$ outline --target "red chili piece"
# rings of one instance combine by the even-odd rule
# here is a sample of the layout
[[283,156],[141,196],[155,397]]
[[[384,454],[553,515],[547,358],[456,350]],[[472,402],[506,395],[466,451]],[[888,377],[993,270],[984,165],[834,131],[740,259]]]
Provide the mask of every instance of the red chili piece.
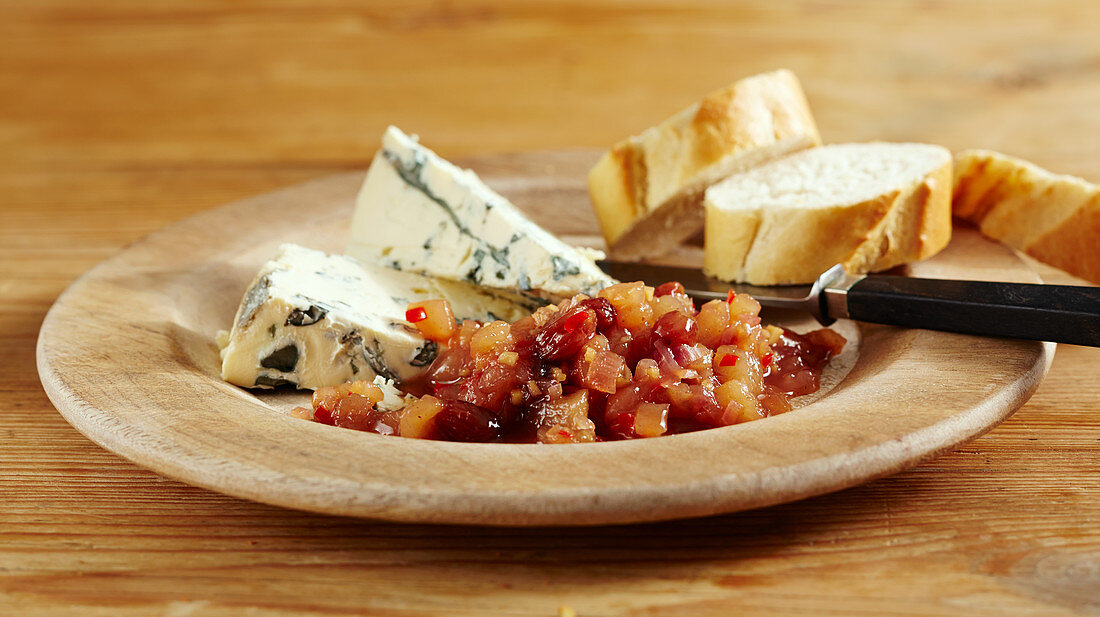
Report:
[[728,304],[732,304],[737,294],[734,290],[729,290],[727,293],[726,303]]
[[773,359],[773,353],[769,353],[764,355],[761,359],[761,367],[766,368],[770,365]]
[[726,354],[722,356],[719,362],[719,367],[724,367],[735,366],[738,360],[738,356],[734,354]]
[[427,317],[427,311],[422,307],[414,307],[407,310],[405,315],[406,320],[412,323],[416,323],[425,320]]
[[334,425],[334,420],[330,411],[322,406],[317,408],[314,412],[314,420],[320,423],[330,425]]
[[587,312],[582,310],[568,317],[562,327],[565,332],[570,333],[574,331],[585,323],[587,319]]

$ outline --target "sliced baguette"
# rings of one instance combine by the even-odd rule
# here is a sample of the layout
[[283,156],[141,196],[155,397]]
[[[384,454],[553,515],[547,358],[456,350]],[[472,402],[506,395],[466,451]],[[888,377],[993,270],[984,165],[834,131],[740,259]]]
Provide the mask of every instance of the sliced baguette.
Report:
[[744,79],[710,94],[698,103],[659,124],[612,147],[589,172],[588,182],[591,199],[611,255],[621,259],[636,259],[671,249],[703,228],[702,194],[707,187],[728,175],[774,159],[785,154],[821,144],[818,132],[799,82],[791,71],[780,70]]
[[704,272],[719,279],[762,285],[812,283],[823,271],[840,262],[851,274],[878,271],[933,255],[949,243],[951,228],[950,198],[952,169],[950,152],[939,146],[908,143],[831,144],[795,154],[731,177],[705,191],[706,222]]
[[1100,284],[1100,187],[1075,176],[1057,175],[1025,161],[987,150],[966,150],[955,155],[954,215],[978,225],[982,233],[1074,275]]

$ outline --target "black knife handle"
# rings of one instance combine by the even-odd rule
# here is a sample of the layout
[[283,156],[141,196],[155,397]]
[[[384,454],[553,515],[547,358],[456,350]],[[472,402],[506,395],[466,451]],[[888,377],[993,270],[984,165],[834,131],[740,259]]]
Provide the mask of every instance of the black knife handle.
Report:
[[876,323],[963,333],[1006,337],[1094,346],[1100,346],[1100,288],[1089,287],[927,279],[880,275],[867,277],[854,284],[847,292],[847,308],[851,319]]

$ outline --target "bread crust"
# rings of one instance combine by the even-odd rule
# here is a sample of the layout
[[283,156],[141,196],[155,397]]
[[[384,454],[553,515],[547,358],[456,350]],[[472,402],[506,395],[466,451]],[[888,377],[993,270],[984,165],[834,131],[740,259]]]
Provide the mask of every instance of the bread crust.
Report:
[[1039,260],[1059,268],[1074,275],[1100,285],[1100,201],[1094,199],[1091,205],[1080,209],[1061,224],[1040,236],[1025,249],[1026,253]]
[[789,153],[821,144],[820,137],[798,80],[789,70],[780,70],[743,79],[714,93],[658,125],[611,148],[588,173],[589,193],[610,254],[618,259],[639,259],[669,250],[703,228],[702,199],[705,188],[724,177]]
[[1073,176],[1054,174],[1026,161],[989,150],[967,150],[955,154],[956,175],[952,207],[955,216],[978,225],[983,234],[1084,279],[1100,285],[1100,186]]
[[[704,271],[715,278],[759,285],[810,284],[824,271],[838,263],[852,274],[880,271],[928,257],[942,250],[950,242],[952,169],[950,153],[943,149],[943,163],[922,177],[861,202],[841,203],[821,208],[798,208],[728,209],[708,204],[707,211]],[[754,229],[751,238],[746,238],[746,229]]]

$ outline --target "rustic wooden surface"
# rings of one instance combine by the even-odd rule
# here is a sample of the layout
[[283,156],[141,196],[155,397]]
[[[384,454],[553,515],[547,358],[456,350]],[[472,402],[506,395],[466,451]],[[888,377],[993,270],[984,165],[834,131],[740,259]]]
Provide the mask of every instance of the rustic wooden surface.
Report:
[[454,4],[302,2],[273,3],[6,1],[0,4],[0,187],[4,188],[0,237],[0,339],[5,350],[0,367],[0,615],[554,614],[566,604],[582,615],[739,614],[1071,615],[1100,613],[1100,351],[1061,346],[1048,378],[1031,401],[1005,424],[956,451],[901,474],[829,496],[735,515],[635,527],[513,530],[373,524],[253,504],[159,478],[93,445],[62,421],[42,392],[34,367],[34,340],[47,307],[79,274],[140,236],[205,208],[315,177],[363,168],[387,122],[424,134],[445,156],[540,148],[604,145],[660,119],[713,88],[760,70],[786,65],[801,76],[825,140],[906,139],[999,149],[1057,170],[1100,181],[1100,48],[1098,3],[1051,2],[729,3]]

